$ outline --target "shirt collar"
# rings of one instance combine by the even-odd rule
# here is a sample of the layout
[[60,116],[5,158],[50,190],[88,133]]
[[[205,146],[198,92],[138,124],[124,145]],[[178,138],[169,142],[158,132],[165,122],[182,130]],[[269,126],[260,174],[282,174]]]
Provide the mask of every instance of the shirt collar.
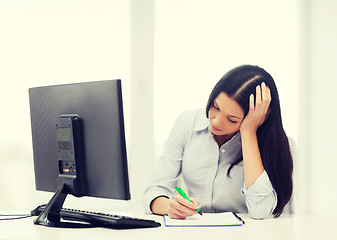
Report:
[[193,129],[195,131],[202,131],[208,128],[209,126],[209,120],[206,116],[205,111],[200,110],[199,112],[198,110],[197,116],[195,120],[195,123]]

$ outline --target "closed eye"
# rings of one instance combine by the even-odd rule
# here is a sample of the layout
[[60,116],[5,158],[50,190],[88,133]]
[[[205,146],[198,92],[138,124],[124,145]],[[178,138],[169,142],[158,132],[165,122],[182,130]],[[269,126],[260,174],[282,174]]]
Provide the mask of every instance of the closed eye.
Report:
[[234,121],[229,118],[226,118],[232,123],[237,123],[237,121]]

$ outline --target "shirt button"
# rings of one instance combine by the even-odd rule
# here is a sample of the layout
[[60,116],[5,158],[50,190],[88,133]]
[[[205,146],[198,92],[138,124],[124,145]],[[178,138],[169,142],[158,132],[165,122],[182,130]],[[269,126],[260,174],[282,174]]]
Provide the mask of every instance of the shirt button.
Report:
[[221,152],[224,153],[227,151],[225,149],[221,149]]

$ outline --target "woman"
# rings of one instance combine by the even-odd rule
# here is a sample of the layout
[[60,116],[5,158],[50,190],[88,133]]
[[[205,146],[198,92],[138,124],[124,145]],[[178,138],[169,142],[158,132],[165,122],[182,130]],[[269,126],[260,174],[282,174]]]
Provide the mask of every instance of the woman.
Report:
[[[231,211],[243,213],[248,212],[252,218],[262,219],[272,215],[278,218],[291,197],[293,188],[292,179],[293,163],[288,140],[283,128],[278,93],[273,79],[270,74],[260,67],[248,65],[244,65],[233,69],[223,76],[211,92],[206,108],[206,115],[204,109],[185,112],[179,116],[164,147],[164,152],[149,185],[144,194],[143,203],[146,210],[153,213],[182,219],[197,213],[195,209],[199,208],[203,212],[214,212]],[[192,203],[175,193],[174,188],[180,175],[183,177],[189,197],[191,197]]]

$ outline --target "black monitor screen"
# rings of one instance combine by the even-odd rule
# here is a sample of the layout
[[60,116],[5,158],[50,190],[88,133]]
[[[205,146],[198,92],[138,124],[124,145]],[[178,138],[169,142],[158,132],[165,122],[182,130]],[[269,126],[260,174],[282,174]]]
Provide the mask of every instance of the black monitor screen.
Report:
[[[29,93],[34,163],[36,190],[55,192],[59,187],[60,183],[65,182],[72,178],[72,174],[78,173],[82,179],[76,183],[81,190],[81,196],[87,196],[126,200],[130,199],[124,128],[121,80],[106,80],[93,82],[29,88]],[[76,168],[75,163],[69,155],[73,154],[72,143],[74,136],[72,132],[63,125],[64,115],[71,123],[75,118],[79,124],[76,129],[80,132],[76,135],[81,150],[75,149],[78,153],[77,163],[82,167]],[[71,187],[68,193],[75,195]]]

